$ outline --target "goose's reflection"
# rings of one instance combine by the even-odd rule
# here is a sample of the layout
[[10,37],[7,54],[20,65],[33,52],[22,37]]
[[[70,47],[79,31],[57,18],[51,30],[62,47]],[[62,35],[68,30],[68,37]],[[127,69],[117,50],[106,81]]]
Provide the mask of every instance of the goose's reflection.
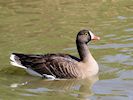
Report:
[[66,93],[72,96],[74,96],[78,98],[86,99],[87,97],[87,100],[89,99],[88,97],[92,95],[93,95],[93,93],[91,89],[93,85],[98,79],[98,75],[96,76],[91,77],[84,79],[77,79],[61,80],[54,80],[54,81],[42,79],[38,79],[30,81],[31,80],[22,83],[20,84],[12,84],[11,87],[16,86],[16,87],[23,86],[23,89],[24,87],[26,91],[36,93],[40,93],[41,91],[41,93],[45,92],[46,94],[46,92],[50,93],[51,92],[62,93]]

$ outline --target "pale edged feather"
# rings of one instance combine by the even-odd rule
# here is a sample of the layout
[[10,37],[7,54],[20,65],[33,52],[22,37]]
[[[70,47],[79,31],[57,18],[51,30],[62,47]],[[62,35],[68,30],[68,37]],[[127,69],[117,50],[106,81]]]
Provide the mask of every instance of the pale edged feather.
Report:
[[[63,78],[74,78],[78,77],[78,75],[77,71],[78,71],[76,67],[77,67],[77,62],[74,58],[73,60],[73,56],[68,55],[64,54],[55,54],[39,55],[31,55],[17,54],[13,54],[13,60],[11,56],[11,61],[13,61],[13,64],[11,64],[19,67],[24,68],[25,68],[28,73],[35,76],[39,76],[41,77],[44,75],[42,74],[47,75],[51,75],[52,77]],[[73,70],[74,69],[76,70]]]

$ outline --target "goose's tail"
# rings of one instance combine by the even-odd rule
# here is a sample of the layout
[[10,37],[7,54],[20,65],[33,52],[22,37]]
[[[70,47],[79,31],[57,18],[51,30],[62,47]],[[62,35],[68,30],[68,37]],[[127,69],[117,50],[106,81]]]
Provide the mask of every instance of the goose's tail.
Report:
[[10,57],[10,61],[11,65],[16,66],[21,68],[28,69],[26,67],[22,65],[20,59],[17,55],[18,54],[12,53]]
[[10,57],[10,61],[11,65],[16,66],[21,68],[26,69],[26,71],[30,74],[34,76],[37,76],[52,80],[56,79],[55,78],[54,76],[45,74],[41,74],[29,67],[25,67],[28,66],[32,65],[32,63],[28,61],[31,61],[37,57],[38,56],[32,55],[28,55],[16,53],[12,53]]

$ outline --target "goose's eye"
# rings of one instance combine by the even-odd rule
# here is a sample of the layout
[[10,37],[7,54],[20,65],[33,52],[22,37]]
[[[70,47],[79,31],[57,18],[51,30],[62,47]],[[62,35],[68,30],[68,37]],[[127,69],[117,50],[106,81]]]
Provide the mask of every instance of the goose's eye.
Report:
[[88,35],[88,33],[85,33],[85,35]]

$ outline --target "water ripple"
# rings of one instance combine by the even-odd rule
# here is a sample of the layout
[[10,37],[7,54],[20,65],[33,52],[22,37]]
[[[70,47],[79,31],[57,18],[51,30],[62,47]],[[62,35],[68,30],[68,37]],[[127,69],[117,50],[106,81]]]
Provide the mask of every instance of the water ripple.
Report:
[[96,49],[105,49],[116,48],[114,49],[120,48],[124,48],[133,47],[133,43],[123,44],[119,44],[113,43],[115,44],[111,44],[97,45],[92,45],[89,47]]

